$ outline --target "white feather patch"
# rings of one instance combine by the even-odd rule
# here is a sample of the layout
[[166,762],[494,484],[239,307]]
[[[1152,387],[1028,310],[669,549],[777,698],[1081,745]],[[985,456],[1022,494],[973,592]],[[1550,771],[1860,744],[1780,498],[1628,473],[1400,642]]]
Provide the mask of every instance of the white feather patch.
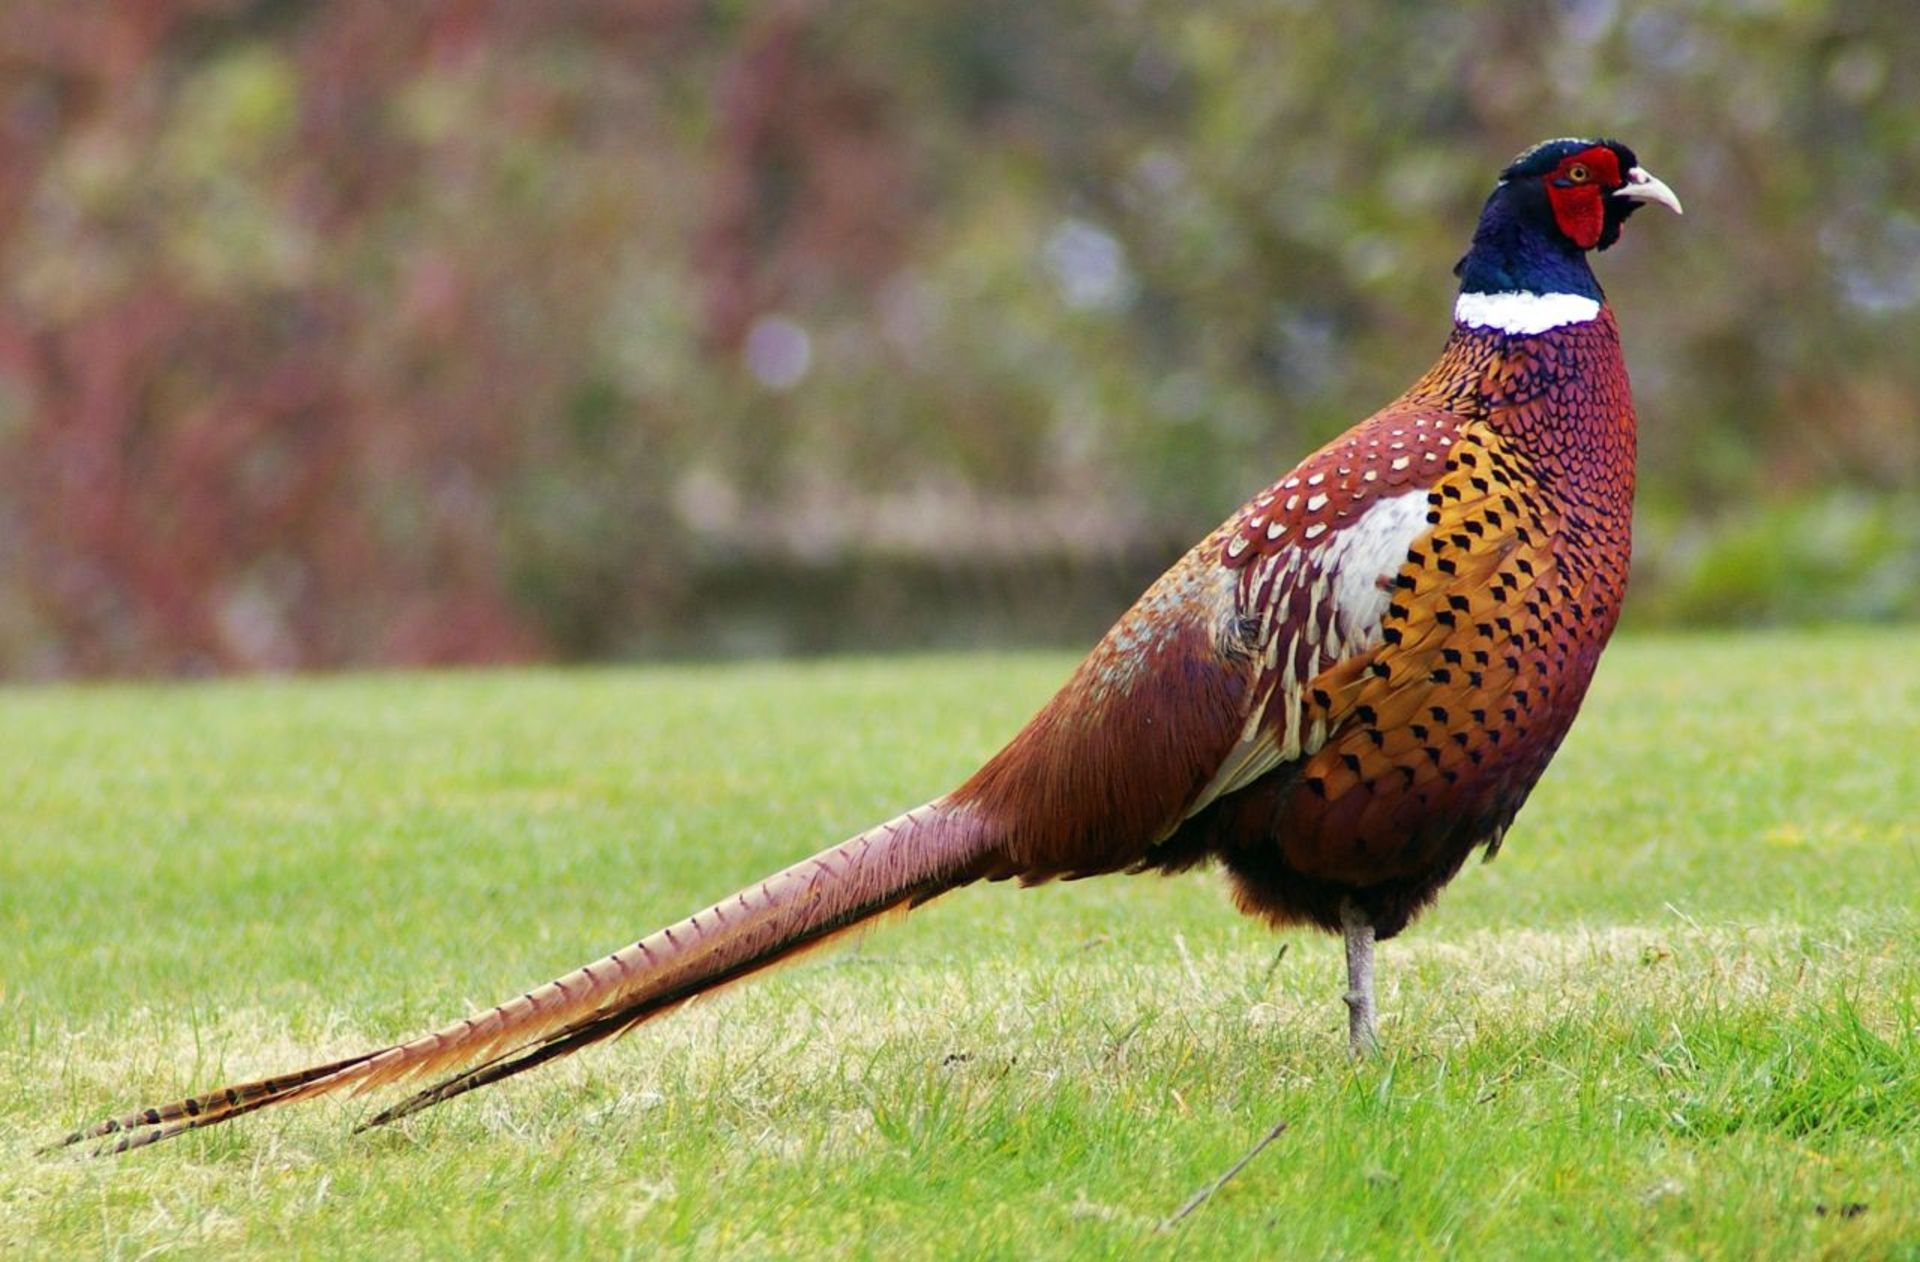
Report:
[[1590,321],[1598,317],[1599,302],[1576,294],[1510,291],[1497,293],[1462,293],[1457,300],[1454,314],[1455,322],[1468,327],[1486,327],[1517,335],[1538,334],[1558,327]]
[[1426,518],[1429,507],[1426,491],[1420,490],[1374,502],[1359,519],[1328,544],[1321,562],[1332,577],[1341,633],[1349,654],[1378,642],[1380,624],[1391,601],[1388,585],[1406,562],[1408,548],[1429,528]]
[[[1323,720],[1302,733],[1298,700],[1311,680],[1294,675],[1295,645],[1291,636],[1283,645],[1273,614],[1291,602],[1299,584],[1306,584],[1307,613],[1302,625],[1291,627],[1293,635],[1315,636],[1324,625],[1326,638],[1319,645],[1321,659],[1333,663],[1377,645],[1391,596],[1389,583],[1405,563],[1407,550],[1427,529],[1427,491],[1419,490],[1376,501],[1359,518],[1313,548],[1284,549],[1264,563],[1273,570],[1253,585],[1263,605],[1257,610],[1263,635],[1267,635],[1265,688],[1251,708],[1241,736],[1187,811],[1190,816],[1223,794],[1242,788],[1282,763],[1315,752],[1327,737]],[[1278,731],[1265,722],[1268,701],[1276,692],[1283,698]],[[1325,624],[1314,613],[1324,603],[1330,603],[1332,616]],[[1301,533],[1309,540],[1325,528],[1318,522]]]

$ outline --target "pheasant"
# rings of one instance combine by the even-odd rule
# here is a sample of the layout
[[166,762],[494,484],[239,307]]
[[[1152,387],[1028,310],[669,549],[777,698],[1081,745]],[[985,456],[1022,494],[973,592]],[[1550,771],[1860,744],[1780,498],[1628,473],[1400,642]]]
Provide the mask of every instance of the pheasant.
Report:
[[1531,148],[1503,170],[1461,263],[1452,331],[1435,365],[1403,394],[1257,494],[1153,584],[1010,743],[956,789],[763,880],[680,922],[497,1006],[412,1040],[109,1119],[67,1137],[122,1152],[284,1102],[440,1077],[363,1124],[376,1127],[598,1042],[861,926],[978,880],[1037,882],[1115,872],[1178,871],[1211,860],[1226,867],[1242,910],[1277,925],[1308,924],[1345,936],[1349,1046],[1359,1055],[1376,1046],[1373,945],[1402,931],[1479,847],[1489,860],[1568,730],[1619,614],[1628,572],[1636,423],[1614,317],[1587,262],[1647,202],[1681,212],[1680,200],[1615,140],[1557,139]]

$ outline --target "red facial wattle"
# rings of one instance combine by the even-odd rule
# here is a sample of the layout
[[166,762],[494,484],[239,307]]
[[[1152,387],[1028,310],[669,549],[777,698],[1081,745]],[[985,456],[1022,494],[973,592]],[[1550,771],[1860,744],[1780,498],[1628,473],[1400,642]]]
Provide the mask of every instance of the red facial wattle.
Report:
[[1544,180],[1557,225],[1563,234],[1583,249],[1592,249],[1599,241],[1605,228],[1605,198],[1609,190],[1619,188],[1623,182],[1617,156],[1606,146],[1596,146],[1566,157]]

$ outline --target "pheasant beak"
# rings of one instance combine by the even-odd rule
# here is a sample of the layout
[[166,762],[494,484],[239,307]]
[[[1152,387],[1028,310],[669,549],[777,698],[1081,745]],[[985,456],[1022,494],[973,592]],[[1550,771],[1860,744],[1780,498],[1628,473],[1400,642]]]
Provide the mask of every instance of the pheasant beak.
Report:
[[1643,202],[1653,202],[1663,205],[1677,214],[1684,214],[1681,203],[1673,191],[1666,183],[1643,168],[1635,165],[1627,173],[1627,183],[1612,194],[1617,197],[1624,197]]

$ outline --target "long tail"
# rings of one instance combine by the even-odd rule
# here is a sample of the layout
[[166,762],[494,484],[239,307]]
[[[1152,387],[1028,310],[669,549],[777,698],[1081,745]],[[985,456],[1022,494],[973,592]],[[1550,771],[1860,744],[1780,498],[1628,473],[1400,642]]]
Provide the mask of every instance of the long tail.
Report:
[[377,1126],[616,1035],[693,998],[795,956],[890,911],[906,911],[991,871],[997,840],[974,812],[941,799],[857,835],[642,940],[523,995],[418,1038],[299,1071],[235,1085],[103,1121],[70,1134],[54,1148],[117,1135],[101,1152],[125,1152],[267,1107],[349,1089],[355,1092],[435,1074],[452,1074],[365,1123]]

